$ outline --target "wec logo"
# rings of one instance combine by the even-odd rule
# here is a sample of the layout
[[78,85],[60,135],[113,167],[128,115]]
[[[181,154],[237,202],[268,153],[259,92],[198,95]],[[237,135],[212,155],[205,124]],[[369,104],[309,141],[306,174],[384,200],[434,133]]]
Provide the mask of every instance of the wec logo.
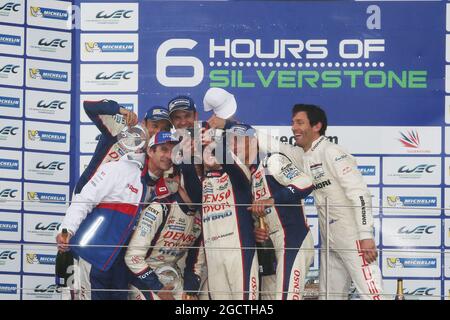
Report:
[[419,225],[421,226],[418,226],[413,229],[409,229],[405,226],[402,226],[398,231],[399,234],[425,234],[423,233],[429,234],[433,234],[432,228],[433,229],[437,227],[435,226]]
[[0,198],[16,198],[16,195],[18,191],[17,189],[4,189],[0,191]]
[[406,165],[401,167],[398,169],[398,173],[424,173],[424,172],[428,173],[432,173],[435,172],[431,169],[437,166],[435,165],[420,164],[413,168],[412,169],[407,167]]
[[47,225],[43,225],[43,224],[39,222],[35,227],[35,230],[46,231],[55,231],[59,230],[61,223],[55,222],[53,222]]
[[5,251],[0,251],[0,260],[15,260],[15,256],[16,256],[18,252],[17,251],[7,250]]
[[49,170],[57,170],[61,171],[64,170],[64,165],[67,163],[63,162],[54,161],[46,165],[41,161],[36,164],[36,169]]
[[96,80],[130,80],[131,78],[132,71],[120,71],[116,72],[112,73],[114,74],[108,75],[103,72],[102,72],[98,74],[97,73]]
[[11,12],[11,11],[15,12],[19,12],[19,7],[22,5],[19,3],[9,2],[0,7],[0,14],[3,11],[7,11]]
[[20,67],[19,65],[8,64],[0,68],[0,73],[10,73],[17,74]]
[[57,293],[61,292],[61,291],[56,284],[52,284],[46,287],[40,286],[42,285],[37,285],[34,290],[35,293]]
[[134,10],[117,10],[113,12],[108,14],[109,13],[105,13],[105,11],[101,11],[97,13],[96,18],[101,19],[122,19],[120,18],[128,19],[132,17],[131,13],[132,14]]
[[436,290],[436,288],[422,287],[420,287],[412,291],[403,290],[405,295],[422,296],[431,296],[433,295],[432,291]]
[[43,101],[45,100],[38,101],[37,108],[50,109],[57,109],[64,110],[64,109],[63,105],[67,103],[68,102],[58,100],[54,100],[47,104]]
[[38,45],[46,47],[55,47],[66,48],[66,44],[68,41],[66,40],[57,38],[52,40],[48,41],[44,38],[43,38],[39,40]]
[[0,130],[0,135],[10,135],[14,136],[17,135],[17,130],[20,128],[16,127],[10,126],[6,126],[1,129]]

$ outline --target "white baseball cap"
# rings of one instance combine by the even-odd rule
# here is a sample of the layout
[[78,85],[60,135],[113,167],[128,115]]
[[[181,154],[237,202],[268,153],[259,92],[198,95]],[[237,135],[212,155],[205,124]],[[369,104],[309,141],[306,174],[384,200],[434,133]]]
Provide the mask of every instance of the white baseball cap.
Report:
[[221,88],[210,88],[206,93],[203,100],[204,110],[207,112],[212,110],[217,116],[223,119],[227,119],[234,115],[237,109],[237,104],[234,95]]

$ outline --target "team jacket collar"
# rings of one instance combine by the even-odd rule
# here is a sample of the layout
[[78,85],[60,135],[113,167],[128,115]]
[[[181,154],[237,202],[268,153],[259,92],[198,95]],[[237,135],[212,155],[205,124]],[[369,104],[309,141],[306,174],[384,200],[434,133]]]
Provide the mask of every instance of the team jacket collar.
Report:
[[311,147],[307,152],[307,153],[311,153],[315,151],[320,146],[325,139],[326,141],[326,136],[322,136],[324,135],[321,136],[313,142]]

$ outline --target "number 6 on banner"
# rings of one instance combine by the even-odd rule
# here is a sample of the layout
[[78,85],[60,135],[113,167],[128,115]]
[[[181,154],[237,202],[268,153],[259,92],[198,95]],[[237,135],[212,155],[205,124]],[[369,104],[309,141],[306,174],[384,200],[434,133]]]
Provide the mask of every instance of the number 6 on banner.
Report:
[[[197,42],[191,39],[171,39],[162,43],[158,49],[156,59],[156,75],[159,83],[167,87],[194,87],[202,82],[204,69],[202,62],[197,58],[189,56],[167,56],[168,52],[173,49],[193,49],[197,44]],[[167,67],[193,67],[193,76],[177,77],[169,77],[167,74]]]

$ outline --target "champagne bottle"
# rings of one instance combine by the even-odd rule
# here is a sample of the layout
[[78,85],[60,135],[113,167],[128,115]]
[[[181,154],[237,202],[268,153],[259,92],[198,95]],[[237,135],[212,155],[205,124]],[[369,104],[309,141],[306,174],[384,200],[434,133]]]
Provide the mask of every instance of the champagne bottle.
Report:
[[[55,282],[58,287],[68,287],[68,279],[73,272],[73,268],[70,267],[73,266],[73,254],[69,251],[66,252],[58,251],[56,258],[55,273]],[[68,231],[64,228],[62,231],[62,237],[67,240],[68,235]]]
[[[257,248],[257,252],[259,264],[259,273],[263,276],[272,275],[276,273],[276,260],[273,242],[269,238],[262,242],[256,242]],[[267,228],[266,224],[263,217],[259,217],[259,228],[266,230]]]
[[397,290],[395,298],[395,300],[405,300],[405,297],[403,293],[403,279],[397,279]]

